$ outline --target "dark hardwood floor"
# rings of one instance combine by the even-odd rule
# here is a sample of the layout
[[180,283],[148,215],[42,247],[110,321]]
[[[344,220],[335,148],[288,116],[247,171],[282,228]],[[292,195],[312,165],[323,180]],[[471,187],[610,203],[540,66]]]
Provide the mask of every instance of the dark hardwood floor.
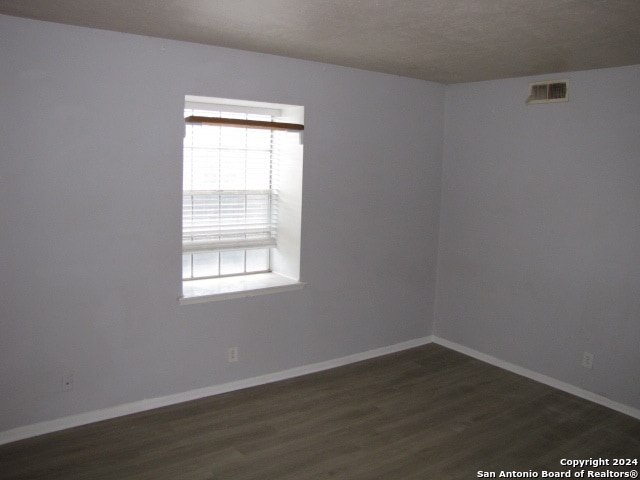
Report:
[[[541,479],[543,471],[580,471],[560,464],[560,459],[640,459],[640,421],[436,345],[430,345],[315,374],[93,424],[0,446],[0,479],[163,479],[188,480],[239,479],[478,479],[478,471],[489,472],[511,471],[536,472]],[[587,470],[637,471],[639,466],[583,468]]]

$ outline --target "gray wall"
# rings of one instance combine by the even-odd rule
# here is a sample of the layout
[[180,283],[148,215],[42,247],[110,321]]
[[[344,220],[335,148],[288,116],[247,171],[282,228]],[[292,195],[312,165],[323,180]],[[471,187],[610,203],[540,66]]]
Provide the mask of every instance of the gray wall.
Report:
[[[445,93],[442,85],[297,60],[0,16],[0,341],[0,431],[45,420],[214,385],[331,359],[430,335],[434,303]],[[197,305],[179,306],[180,270],[182,107],[185,93],[304,105],[306,109],[301,279],[309,284],[305,290]],[[61,375],[71,369],[74,374],[74,391],[61,393]],[[227,364],[226,347],[239,345],[240,362]]]
[[[548,76],[541,79],[569,78],[570,102],[557,104],[525,106],[529,79],[524,78],[451,86],[447,89],[446,116],[436,314],[434,331],[436,335],[637,408],[640,402],[640,66]],[[593,370],[583,369],[581,362],[584,350],[595,354]]]

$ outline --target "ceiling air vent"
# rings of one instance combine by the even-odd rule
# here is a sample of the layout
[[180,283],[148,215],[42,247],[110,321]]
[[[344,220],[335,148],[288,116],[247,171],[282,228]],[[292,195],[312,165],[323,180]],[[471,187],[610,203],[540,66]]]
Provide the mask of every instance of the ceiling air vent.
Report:
[[558,102],[564,102],[568,101],[568,80],[562,80],[560,81],[553,81],[529,83],[530,93],[526,103],[529,105],[534,104]]

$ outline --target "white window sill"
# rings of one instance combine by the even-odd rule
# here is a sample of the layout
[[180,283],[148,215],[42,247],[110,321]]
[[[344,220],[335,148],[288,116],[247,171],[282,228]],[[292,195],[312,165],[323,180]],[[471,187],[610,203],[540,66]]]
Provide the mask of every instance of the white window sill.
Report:
[[203,303],[227,299],[240,298],[287,291],[303,289],[307,284],[275,273],[263,273],[252,275],[188,281],[183,281],[183,294],[179,299],[179,303],[183,305],[188,304]]

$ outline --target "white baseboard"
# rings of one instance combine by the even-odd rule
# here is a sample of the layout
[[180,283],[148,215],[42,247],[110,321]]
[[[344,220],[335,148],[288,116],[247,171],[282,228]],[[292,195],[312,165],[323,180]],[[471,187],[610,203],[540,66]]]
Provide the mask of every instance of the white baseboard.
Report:
[[492,365],[528,378],[538,382],[587,400],[604,406],[640,420],[640,409],[635,408],[615,401],[567,383],[525,368],[464,346],[436,336],[432,337],[433,343],[437,344]]
[[432,343],[432,336],[412,340],[351,355],[335,359],[233,382],[189,391],[177,394],[148,399],[52,420],[15,428],[0,433],[0,445],[53,432],[101,421],[206,397],[270,383],[338,367]]
[[428,344],[434,343],[495,366],[612,409],[640,420],[640,410],[614,401],[583,389],[500,359],[436,336],[428,336],[335,359],[233,382],[135,402],[15,428],[0,433],[0,445],[53,432],[171,405],[296,377],[338,367]]

